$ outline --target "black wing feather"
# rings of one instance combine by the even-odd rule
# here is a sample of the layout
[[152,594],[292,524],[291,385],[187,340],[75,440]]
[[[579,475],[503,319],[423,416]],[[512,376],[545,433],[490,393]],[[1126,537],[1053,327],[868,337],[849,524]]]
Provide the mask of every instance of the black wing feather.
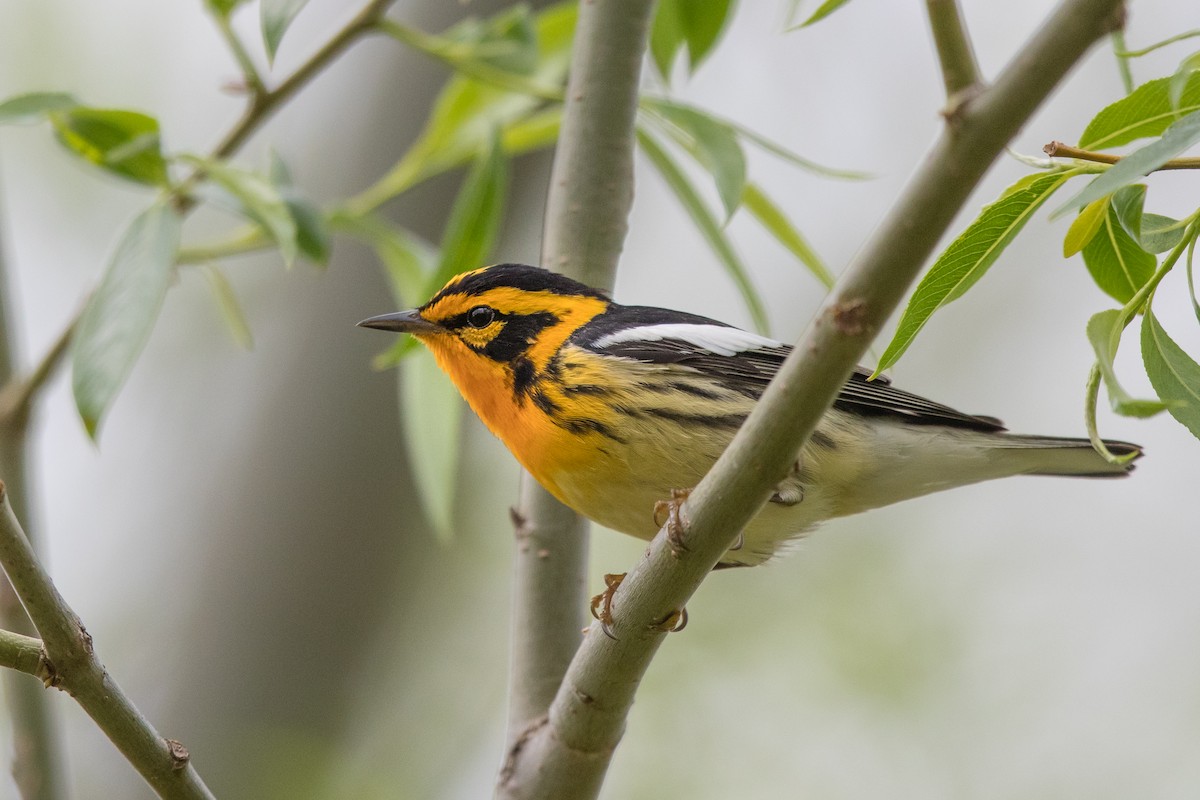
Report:
[[[615,306],[579,331],[571,339],[577,344],[611,355],[649,363],[683,365],[703,374],[730,388],[757,400],[793,348],[787,345],[743,351],[734,356],[726,356],[703,349],[685,340],[669,338],[621,342],[597,348],[591,345],[604,336],[630,327],[678,323],[729,326],[703,317],[662,309],[642,307]],[[870,371],[859,366],[833,402],[836,409],[862,416],[896,417],[912,424],[933,424],[979,431],[996,432],[1006,430],[997,418],[967,414],[892,386],[887,378],[869,381]]]

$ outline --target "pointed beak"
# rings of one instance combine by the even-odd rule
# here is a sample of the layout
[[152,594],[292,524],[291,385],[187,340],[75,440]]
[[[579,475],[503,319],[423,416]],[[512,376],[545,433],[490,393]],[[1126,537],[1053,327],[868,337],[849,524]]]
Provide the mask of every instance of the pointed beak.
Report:
[[441,332],[441,327],[422,318],[416,309],[375,316],[357,323],[359,327],[371,328],[399,333],[408,333],[417,335]]

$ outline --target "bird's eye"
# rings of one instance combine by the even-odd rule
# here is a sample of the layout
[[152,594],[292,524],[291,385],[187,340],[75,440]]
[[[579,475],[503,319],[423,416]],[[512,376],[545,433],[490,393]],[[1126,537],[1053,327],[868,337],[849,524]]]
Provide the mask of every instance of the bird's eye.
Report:
[[480,305],[473,308],[468,312],[467,319],[468,323],[473,327],[478,328],[484,328],[491,324],[495,318],[495,310],[489,307]]

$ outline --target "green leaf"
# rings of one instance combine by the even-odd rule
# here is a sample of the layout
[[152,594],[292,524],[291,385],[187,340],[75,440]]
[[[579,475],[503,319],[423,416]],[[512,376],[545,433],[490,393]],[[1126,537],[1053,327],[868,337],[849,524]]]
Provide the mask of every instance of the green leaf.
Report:
[[452,56],[457,60],[473,59],[487,63],[503,71],[521,75],[531,75],[536,71],[538,60],[538,37],[533,17],[528,6],[517,5],[489,19],[468,18],[445,32],[440,38],[461,45]]
[[247,350],[253,349],[253,336],[247,320],[235,293],[224,272],[214,265],[202,265],[201,269],[208,282],[223,318],[232,337],[237,344]]
[[716,219],[678,165],[664,149],[641,126],[637,130],[638,142],[649,159],[663,177],[693,221],[722,263],[738,288],[758,330],[765,332],[769,328],[765,309],[742,262]]
[[874,374],[878,375],[898,361],[934,312],[961,296],[983,276],[1042,204],[1077,172],[1072,170],[1035,174],[1024,177],[1006,190],[998,200],[982,209],[979,215],[941,254],[916,288],[901,318],[893,338],[887,347]]
[[809,26],[823,19],[836,11],[848,2],[848,0],[826,0],[803,22],[795,28],[801,28]]
[[1108,195],[1125,186],[1135,182],[1200,141],[1200,111],[1196,111],[1180,119],[1166,128],[1161,138],[1127,155],[1095,178],[1076,195],[1051,215],[1052,219],[1070,210],[1081,207],[1095,200]]
[[719,40],[730,19],[734,4],[733,0],[706,0],[700,3],[693,0],[673,0],[679,4],[679,11],[688,49],[690,73],[695,73],[701,63],[709,54]]
[[1186,265],[1186,274],[1190,298],[1193,306],[1193,311],[1199,323],[1200,321],[1200,302],[1197,298],[1195,287],[1194,274],[1193,270],[1194,262],[1194,253],[1197,241],[1194,237],[1189,244]]
[[246,2],[246,0],[205,0],[205,5],[214,13],[222,17],[227,17],[239,6]]
[[1108,201],[1106,198],[1095,201],[1083,208],[1069,228],[1064,239],[1063,250],[1064,258],[1069,258],[1079,252],[1089,243],[1099,230],[1107,211]]
[[649,101],[649,107],[666,119],[689,139],[682,144],[712,173],[726,216],[726,222],[733,215],[741,201],[746,179],[746,166],[745,157],[733,127],[693,108],[663,100]]
[[60,111],[76,107],[80,104],[71,94],[60,92],[34,92],[15,96],[0,103],[0,124],[20,124],[40,121],[53,111]]
[[234,167],[224,162],[190,157],[183,158],[204,171],[208,178],[231,195],[237,203],[239,211],[248,219],[257,224],[276,242],[286,265],[290,266],[294,261],[299,248],[298,227],[291,208],[267,176],[254,172]]
[[747,183],[744,188],[742,201],[744,206],[781,244],[791,252],[828,288],[832,287],[834,279],[823,261],[800,232],[791,222],[777,205],[755,183]]
[[1172,108],[1178,111],[1183,101],[1183,95],[1194,72],[1200,70],[1200,50],[1186,57],[1181,61],[1174,74],[1169,78],[1168,91],[1168,100]]
[[[431,353],[423,347],[417,349],[401,363],[398,373],[401,398],[401,419],[406,450],[422,507],[438,538],[443,541],[452,541],[463,412],[463,402],[450,380],[437,366]],[[414,341],[413,337],[404,336],[405,340]]]
[[270,154],[269,180],[283,200],[296,228],[296,245],[299,252],[315,264],[323,266],[328,262],[331,244],[324,217],[318,208],[294,186],[289,168],[279,155],[273,149]]
[[1125,230],[1110,203],[1098,233],[1082,250],[1084,262],[1095,283],[1105,292],[1122,304],[1128,302],[1139,289],[1149,281],[1157,265],[1156,258],[1142,249],[1138,244]]
[[[402,306],[414,306],[427,299],[425,292],[438,260],[438,253],[434,248],[410,232],[397,227],[373,214],[357,216],[337,215],[330,219],[330,224],[334,229],[358,239],[372,247],[386,268],[391,289],[397,305]],[[412,337],[399,337],[399,341],[410,341]]]
[[1111,309],[1094,314],[1087,323],[1087,336],[1097,356],[1097,361],[1113,411],[1121,415],[1142,418],[1152,416],[1162,411],[1166,407],[1161,401],[1135,399],[1123,389],[1116,376],[1114,362],[1122,333],[1128,321],[1128,317],[1123,310]]
[[298,13],[304,8],[309,0],[261,0],[260,7],[260,24],[264,43],[269,63],[273,62],[279,45],[285,33]]
[[469,269],[475,269],[484,265],[491,253],[502,221],[508,181],[509,163],[496,136],[492,146],[478,157],[462,184],[443,232],[438,266],[427,285],[427,296],[437,290],[452,276]]
[[75,402],[89,435],[94,439],[100,422],[132,368],[152,330],[171,278],[180,235],[181,219],[173,210],[157,203],[135,218],[123,235],[110,259],[104,276],[84,311],[74,337],[72,356],[72,380]]
[[746,127],[733,122],[727,122],[734,127],[742,138],[768,152],[800,168],[815,174],[826,177],[847,180],[866,180],[872,178],[871,174],[859,171],[828,167],[801,156],[766,137]]
[[549,147],[557,141],[561,127],[563,108],[557,105],[505,124],[501,131],[501,140],[504,151],[514,157]]
[[[1111,198],[1111,204],[1123,228],[1138,244],[1141,249],[1149,253],[1162,253],[1173,249],[1184,236],[1184,225],[1178,220],[1161,215],[1143,212],[1147,187],[1143,184],[1136,184],[1119,189]],[[1105,202],[1102,198],[1089,206]]]
[[1192,72],[1179,95],[1179,102],[1173,105],[1170,95],[1170,77],[1147,82],[1130,94],[1101,110],[1086,127],[1080,138],[1079,147],[1091,150],[1102,150],[1120,146],[1142,138],[1160,136],[1179,116],[1200,110],[1200,73]]
[[1200,365],[1172,340],[1161,326],[1148,306],[1142,323],[1141,340],[1143,360],[1152,386],[1166,404],[1167,409],[1172,416],[1191,431],[1194,436],[1200,439]]
[[162,153],[158,121],[152,117],[138,112],[76,106],[49,112],[49,117],[59,141],[69,150],[86,160],[120,176],[140,183],[157,186],[167,186],[169,182],[166,163]]
[[[358,200],[359,210],[369,210],[430,177],[467,162],[489,146],[494,130],[503,130],[539,111],[543,100],[527,93],[505,89],[460,74],[451,79],[441,93],[420,136],[390,172]],[[529,80],[539,85],[564,86],[578,9],[573,2],[549,7],[536,16],[538,55],[537,65]]]
[[684,44],[686,40],[679,0],[659,0],[650,33],[649,50],[660,75],[666,83],[670,82],[672,68],[677,54]]

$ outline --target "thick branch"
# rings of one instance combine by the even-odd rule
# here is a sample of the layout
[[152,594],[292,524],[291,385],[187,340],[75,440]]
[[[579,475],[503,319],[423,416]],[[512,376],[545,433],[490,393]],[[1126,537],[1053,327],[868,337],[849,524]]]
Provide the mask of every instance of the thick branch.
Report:
[[[1059,141],[1053,141],[1044,146],[1043,151],[1050,157],[1072,158],[1096,163],[1115,164],[1123,158],[1123,156],[1087,150],[1067,145]],[[1200,157],[1185,157],[1170,160],[1157,167],[1155,171],[1170,170],[1200,169]]]
[[514,780],[560,787],[555,797],[594,797],[609,759],[618,742],[638,684],[663,636],[653,627],[686,602],[745,525],[766,502],[776,481],[783,477],[877,331],[891,313],[989,166],[1045,97],[1094,42],[1113,28],[1123,9],[1119,0],[1065,0],[999,76],[995,84],[961,105],[887,217],[866,243],[735,439],[680,511],[687,549],[674,553],[663,531],[653,541],[645,559],[632,570],[615,595],[615,640],[605,637],[594,623],[571,665],[544,724],[527,737],[508,765]]
[[[634,129],[640,73],[646,46],[653,0],[610,0],[600,3],[581,3],[574,42],[562,126],[551,174],[542,253],[542,264],[596,287],[612,287],[632,205]],[[579,645],[586,599],[587,522],[560,504],[529,476],[524,474],[519,508],[513,512],[519,540],[514,565],[513,636],[509,698],[509,761],[545,714]],[[497,788],[498,798],[562,797],[555,785],[523,780],[505,770]]]
[[946,96],[951,101],[960,93],[978,86],[982,82],[971,42],[957,0],[926,0],[926,9],[941,69]]
[[156,792],[163,798],[210,799],[214,797],[188,762],[186,751],[176,742],[162,738],[133,705],[109,675],[94,653],[91,637],[43,570],[9,504],[5,487],[0,481],[0,562],[43,640],[46,655],[54,666],[54,673],[47,677],[47,684],[56,686],[71,694]]

